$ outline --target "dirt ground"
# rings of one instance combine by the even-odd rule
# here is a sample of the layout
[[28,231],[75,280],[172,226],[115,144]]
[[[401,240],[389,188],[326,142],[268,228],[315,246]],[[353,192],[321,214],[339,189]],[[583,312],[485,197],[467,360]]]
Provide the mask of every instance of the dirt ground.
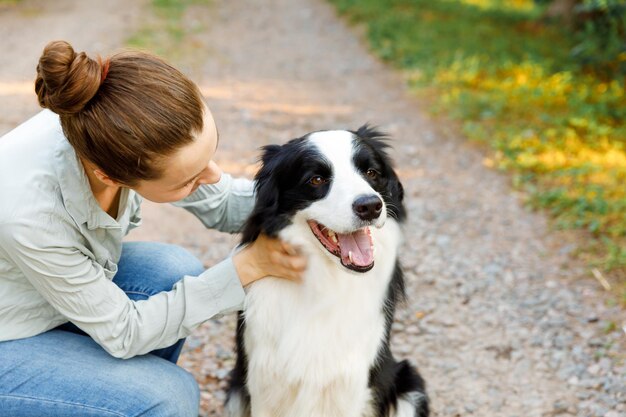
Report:
[[[506,176],[483,167],[483,155],[461,139],[451,125],[429,118],[426,105],[408,92],[401,76],[369,55],[357,32],[336,17],[333,9],[321,0],[217,0],[209,7],[193,6],[184,19],[199,28],[187,39],[189,52],[176,64],[201,86],[216,119],[222,137],[216,160],[228,173],[251,177],[260,145],[285,141],[316,129],[356,128],[366,122],[378,125],[393,137],[394,155],[406,192],[409,217],[402,257],[408,280],[409,302],[398,311],[392,346],[397,356],[414,361],[427,381],[435,416],[527,417],[542,416],[626,417],[625,314],[610,302],[597,282],[568,256],[574,248],[562,235],[550,231],[544,215],[527,211],[509,184]],[[120,48],[151,12],[147,1],[24,0],[17,5],[0,5],[0,135],[38,111],[33,85],[36,62],[45,44],[52,39],[68,39],[76,49],[104,56]],[[194,374],[202,389],[202,416],[220,416],[226,378],[233,361],[234,316],[206,323],[189,337],[180,364]],[[144,225],[129,236],[130,240],[156,240],[181,244],[196,254],[207,267],[226,257],[238,237],[205,230],[194,217],[169,205],[144,204]]]

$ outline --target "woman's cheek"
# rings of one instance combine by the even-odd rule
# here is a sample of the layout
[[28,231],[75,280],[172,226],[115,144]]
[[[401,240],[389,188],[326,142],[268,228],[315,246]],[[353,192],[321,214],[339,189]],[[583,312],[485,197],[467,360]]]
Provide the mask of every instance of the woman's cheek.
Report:
[[192,186],[188,186],[167,195],[168,196],[163,196],[162,200],[164,200],[164,202],[174,202],[182,200],[187,197],[193,193],[193,189]]
[[202,183],[199,181],[195,181],[197,182],[194,182],[190,189],[190,190],[187,191],[186,197],[187,197],[194,193],[199,187]]

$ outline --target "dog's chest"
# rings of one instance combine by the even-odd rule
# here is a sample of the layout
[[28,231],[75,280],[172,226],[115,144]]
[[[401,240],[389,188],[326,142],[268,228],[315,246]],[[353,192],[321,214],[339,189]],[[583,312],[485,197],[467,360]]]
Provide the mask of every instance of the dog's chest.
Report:
[[384,327],[384,317],[381,310],[384,293],[371,287],[379,286],[355,281],[369,279],[373,281],[373,277],[356,277],[350,274],[339,273],[332,277],[324,277],[319,272],[311,271],[305,279],[329,281],[328,293],[320,293],[311,288],[303,288],[288,282],[268,279],[251,289],[247,296],[245,341],[250,361],[254,361],[255,356],[263,357],[263,366],[275,369],[296,380],[307,379],[318,379],[321,384],[339,374],[352,372],[360,368],[367,370],[375,357]]
[[[345,283],[337,283],[333,292],[325,297],[305,291],[294,291],[294,285],[283,281],[273,282],[269,279],[248,294],[247,316],[244,343],[248,358],[248,388],[251,395],[253,416],[328,417],[362,417],[371,402],[368,386],[369,370],[376,357],[384,330],[384,318],[380,310],[380,293],[364,290],[356,286],[349,291]],[[312,274],[305,279],[320,279],[320,274]],[[338,280],[348,280],[356,278],[340,276],[333,277]]]
[[[399,232],[379,231],[376,264],[371,271],[361,274],[348,271],[319,250],[312,250],[303,284],[296,284],[279,279],[266,279],[254,284],[246,296],[246,327],[244,335],[244,344],[248,360],[248,386],[252,394],[270,401],[273,397],[278,402],[295,404],[305,391],[311,402],[323,406],[325,400],[341,413],[339,397],[351,399],[345,405],[363,411],[369,399],[367,387],[369,371],[376,357],[385,332],[383,305],[396,261]],[[277,386],[286,396],[292,390],[294,394],[289,398],[276,394]]]

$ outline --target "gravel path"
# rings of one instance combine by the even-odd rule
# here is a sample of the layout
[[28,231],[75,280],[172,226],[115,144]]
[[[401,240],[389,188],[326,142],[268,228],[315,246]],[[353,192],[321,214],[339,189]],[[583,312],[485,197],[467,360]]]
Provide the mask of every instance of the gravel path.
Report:
[[[355,128],[368,121],[393,135],[398,169],[406,190],[409,219],[402,258],[407,273],[409,301],[398,313],[393,336],[395,354],[415,362],[428,382],[435,416],[528,417],[541,416],[626,417],[625,313],[609,304],[599,285],[567,257],[572,249],[565,235],[550,232],[542,215],[524,210],[519,198],[509,187],[507,177],[483,167],[483,156],[443,124],[428,117],[424,105],[407,91],[401,77],[370,56],[356,33],[335,17],[332,7],[318,0],[216,0],[211,8],[195,7],[186,15],[187,23],[197,28],[189,42],[197,51],[177,64],[200,84],[216,117],[222,139],[216,161],[232,174],[251,176],[255,170],[256,149],[265,143],[282,142],[316,129]],[[145,2],[24,1],[20,7],[0,8],[0,51],[3,57],[0,69],[0,134],[37,110],[30,88],[36,61],[47,39],[64,38],[89,51],[106,53],[122,43],[125,36],[140,24]],[[189,338],[180,364],[193,372],[202,387],[202,416],[219,416],[226,375],[233,363],[234,316],[206,323]],[[154,239],[182,244],[198,255],[208,266],[222,259],[237,241],[236,237],[203,230],[199,222],[179,209],[146,203],[144,226],[131,234],[130,239]]]

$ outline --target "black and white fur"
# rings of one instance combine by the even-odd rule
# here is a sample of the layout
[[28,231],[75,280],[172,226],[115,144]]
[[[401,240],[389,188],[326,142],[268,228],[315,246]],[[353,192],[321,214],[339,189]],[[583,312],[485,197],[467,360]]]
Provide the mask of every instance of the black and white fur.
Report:
[[[232,372],[225,413],[228,417],[426,417],[429,412],[424,380],[407,361],[396,362],[389,349],[390,330],[396,305],[405,296],[402,270],[398,261],[398,252],[402,238],[401,224],[405,217],[402,186],[392,167],[383,135],[365,125],[357,131],[325,131],[315,132],[281,145],[265,146],[262,158],[263,165],[256,177],[257,203],[243,233],[243,244],[253,242],[261,232],[280,238],[302,249],[308,258],[308,266],[301,284],[273,278],[260,280],[248,288],[244,310],[240,313],[237,334],[237,362]],[[363,272],[349,269],[323,246],[309,226],[308,220],[313,220],[338,233],[348,233],[369,225],[375,255],[373,268]],[[365,213],[356,202],[365,199],[382,203],[371,213]]]

